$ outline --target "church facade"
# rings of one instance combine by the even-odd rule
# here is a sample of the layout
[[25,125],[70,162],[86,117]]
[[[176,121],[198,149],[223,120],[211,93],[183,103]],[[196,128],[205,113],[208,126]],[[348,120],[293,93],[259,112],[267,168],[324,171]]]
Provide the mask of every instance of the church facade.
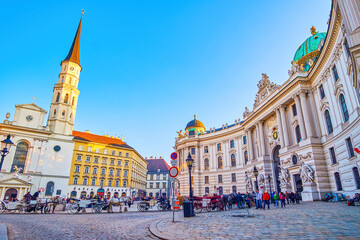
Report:
[[234,192],[250,192],[260,189],[300,192],[304,201],[321,200],[327,192],[340,193],[351,197],[360,190],[360,157],[357,152],[360,144],[360,96],[358,83],[360,64],[359,57],[360,51],[360,0],[333,0],[327,32],[317,32],[315,28],[311,28],[311,34],[295,52],[288,78],[282,85],[274,84],[267,75],[263,73],[258,85],[258,90],[252,110],[245,108],[242,120],[238,119],[232,124],[225,124],[221,127],[206,130],[204,124],[195,118],[187,124],[184,134],[180,131],[175,141],[175,149],[179,156],[178,160],[180,191],[184,196],[189,194],[189,176],[186,160],[189,155],[194,159],[192,178],[194,196],[217,193],[226,194]]
[[45,116],[48,112],[34,103],[17,105],[13,120],[9,120],[10,114],[8,113],[4,122],[0,124],[0,134],[4,139],[9,133],[14,144],[5,158],[1,172],[0,186],[1,194],[0,198],[2,199],[6,196],[16,196],[20,198],[30,189],[32,193],[40,189],[42,196],[65,196],[68,189],[69,173],[71,166],[72,157],[74,145],[72,133],[74,124],[77,102],[79,94],[78,86],[81,69],[79,58],[80,50],[81,19],[76,34],[69,52],[67,56],[61,63],[61,69],[58,77],[58,81],[54,86],[52,99],[47,121],[44,125]]

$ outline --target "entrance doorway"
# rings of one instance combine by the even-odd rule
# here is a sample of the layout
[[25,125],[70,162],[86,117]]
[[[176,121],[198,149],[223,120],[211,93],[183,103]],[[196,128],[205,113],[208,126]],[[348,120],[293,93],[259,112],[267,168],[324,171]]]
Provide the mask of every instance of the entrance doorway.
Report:
[[300,193],[303,191],[303,186],[301,178],[299,174],[295,174],[294,176],[295,190],[296,191]]
[[273,150],[272,158],[273,164],[274,174],[274,178],[273,178],[275,186],[277,192],[281,192],[279,177],[280,160],[279,155],[280,145],[277,145]]
[[3,197],[7,198],[5,197],[12,198],[16,198],[17,196],[17,190],[15,188],[11,188],[9,189],[5,192],[5,196]]

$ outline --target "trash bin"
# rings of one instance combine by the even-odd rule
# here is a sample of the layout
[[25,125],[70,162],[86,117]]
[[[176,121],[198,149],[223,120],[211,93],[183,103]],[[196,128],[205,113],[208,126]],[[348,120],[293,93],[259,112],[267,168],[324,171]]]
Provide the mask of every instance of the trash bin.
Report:
[[191,217],[191,202],[189,201],[184,201],[183,203],[183,207],[184,217]]

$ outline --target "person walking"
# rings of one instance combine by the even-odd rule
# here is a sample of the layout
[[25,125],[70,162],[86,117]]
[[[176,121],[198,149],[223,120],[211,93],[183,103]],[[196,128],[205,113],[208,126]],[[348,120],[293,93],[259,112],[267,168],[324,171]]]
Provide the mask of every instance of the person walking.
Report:
[[290,199],[293,204],[295,204],[295,195],[292,191],[290,194]]
[[256,209],[261,209],[262,207],[262,192],[259,192],[259,190],[255,191],[257,192],[256,195]]
[[290,192],[289,194],[286,190],[285,192],[286,202],[288,205],[290,202]]
[[286,203],[285,204],[286,199],[286,195],[284,193],[280,192],[281,209],[282,208],[284,207],[285,209]]
[[299,204],[300,202],[300,195],[298,191],[296,191],[295,196],[296,203]]
[[262,197],[263,201],[263,208],[265,211],[266,204],[268,207],[268,211],[270,208],[270,195],[267,190],[266,192],[265,190],[265,192]]
[[277,191],[274,192],[274,196],[275,206],[278,207],[279,207],[279,199],[280,197],[278,193],[277,192]]
[[237,205],[239,209],[242,208],[244,208],[243,202],[243,198],[241,194],[240,193],[239,191],[237,195],[236,194],[236,199]]

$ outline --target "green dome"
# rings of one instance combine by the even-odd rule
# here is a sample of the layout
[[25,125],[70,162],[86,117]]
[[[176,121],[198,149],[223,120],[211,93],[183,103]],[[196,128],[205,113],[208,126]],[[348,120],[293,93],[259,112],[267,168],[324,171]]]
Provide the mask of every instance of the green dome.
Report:
[[320,43],[321,39],[325,39],[326,37],[326,33],[324,32],[322,33],[317,33],[314,35],[306,39],[300,46],[296,52],[293,60],[297,63],[300,59],[308,54],[318,50],[318,47]]

